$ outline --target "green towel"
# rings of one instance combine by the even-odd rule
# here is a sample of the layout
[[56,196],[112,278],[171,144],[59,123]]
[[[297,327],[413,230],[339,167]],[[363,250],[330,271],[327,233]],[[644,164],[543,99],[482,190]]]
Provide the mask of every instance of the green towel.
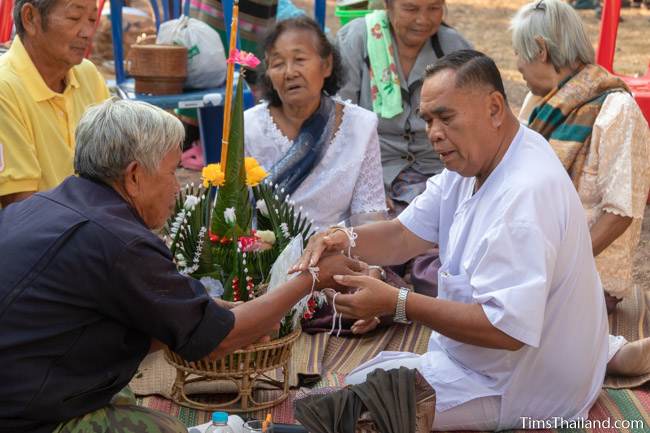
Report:
[[390,26],[386,10],[378,10],[364,16],[368,35],[367,39],[370,68],[370,76],[371,96],[374,112],[384,118],[391,118],[403,112],[400,83],[394,56],[395,51],[390,31]]

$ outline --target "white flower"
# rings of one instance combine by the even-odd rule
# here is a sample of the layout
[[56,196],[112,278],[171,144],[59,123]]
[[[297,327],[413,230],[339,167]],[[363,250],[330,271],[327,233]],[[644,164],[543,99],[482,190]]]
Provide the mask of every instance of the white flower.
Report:
[[185,199],[184,206],[183,204],[184,209],[189,210],[187,211],[194,209],[199,202],[200,200],[199,198],[193,195],[187,195]]
[[259,238],[264,242],[271,245],[275,244],[276,240],[275,234],[273,231],[269,230],[258,230],[256,233]]
[[263,216],[268,218],[269,214],[268,209],[264,200],[261,199],[256,202],[256,207],[260,212]]
[[280,226],[280,228],[284,237],[288,239],[290,238],[290,235],[287,223],[281,223]]
[[223,295],[224,289],[221,281],[215,279],[210,277],[203,277],[199,280],[202,284],[206,289],[206,290],[211,297],[219,297],[219,298]]
[[227,208],[224,212],[224,218],[226,223],[232,225],[234,225],[236,221],[236,215],[234,207],[230,207],[232,208]]

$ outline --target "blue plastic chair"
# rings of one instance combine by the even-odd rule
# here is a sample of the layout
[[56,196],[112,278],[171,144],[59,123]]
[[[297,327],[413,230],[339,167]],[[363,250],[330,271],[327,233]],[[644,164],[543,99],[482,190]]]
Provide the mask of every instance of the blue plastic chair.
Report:
[[[110,4],[116,83],[117,90],[122,98],[147,102],[164,109],[187,108],[196,108],[198,112],[199,128],[205,163],[219,162],[221,155],[221,145],[223,118],[223,105],[225,97],[225,85],[215,88],[196,90],[190,90],[181,94],[167,95],[152,95],[136,93],[134,79],[127,76],[124,70],[123,62],[122,33],[122,14],[123,0],[111,0]],[[171,19],[180,16],[181,8],[181,0],[163,0],[163,6],[162,16],[163,22],[169,18],[169,8],[172,13]],[[254,106],[254,97],[247,85],[244,92],[244,109]],[[156,21],[156,26],[159,28],[161,15],[156,0],[151,1]],[[229,24],[232,14],[232,1],[228,0],[229,6],[227,19]],[[189,1],[185,1],[184,8],[186,14],[189,9]],[[227,28],[231,28],[228,23]]]

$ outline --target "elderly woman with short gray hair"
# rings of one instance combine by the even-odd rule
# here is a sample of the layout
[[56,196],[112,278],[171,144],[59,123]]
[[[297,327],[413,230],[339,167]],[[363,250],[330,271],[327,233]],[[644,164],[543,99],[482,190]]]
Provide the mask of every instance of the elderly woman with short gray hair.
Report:
[[[641,226],[650,184],[650,134],[647,123],[625,83],[594,62],[594,50],[580,18],[571,6],[560,0],[539,0],[525,5],[517,13],[511,21],[512,39],[519,69],[530,90],[520,114],[520,120],[548,140],[571,177],[583,204],[590,229],[593,251],[604,289],[609,313],[613,311],[618,302],[633,291],[632,269],[634,253],[640,239]],[[622,374],[641,374],[650,371],[650,340],[641,340],[624,346],[609,364],[608,372]],[[612,343],[613,353],[626,342],[620,338]]]
[[[129,431],[135,433],[187,433],[186,427],[170,416],[136,405],[131,395],[120,391],[129,383],[145,355],[164,344],[191,362],[207,356],[218,357],[263,338],[299,300],[312,290],[312,277],[307,274],[300,275],[272,292],[237,307],[209,297],[200,282],[177,272],[168,248],[150,229],[160,228],[171,214],[179,187],[174,173],[180,159],[184,128],[174,116],[144,102],[109,100],[88,110],[78,124],[75,166],[78,176],[69,177],[58,187],[13,204],[0,212],[0,250],[11,253],[0,255],[2,313],[0,317],[0,402],[0,424],[8,431],[74,433],[103,433]],[[320,268],[318,287],[337,286],[331,276],[362,269],[357,260],[332,258]]]

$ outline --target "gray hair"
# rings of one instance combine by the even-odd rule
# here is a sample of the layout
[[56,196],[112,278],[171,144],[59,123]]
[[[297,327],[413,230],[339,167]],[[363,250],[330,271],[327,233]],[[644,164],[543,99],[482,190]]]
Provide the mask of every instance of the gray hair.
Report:
[[179,119],[159,108],[144,102],[123,100],[113,98],[91,107],[83,115],[76,129],[76,148],[74,160],[75,172],[81,176],[109,183],[121,179],[127,166],[135,160],[151,172],[156,171],[164,157],[175,148],[179,148],[184,138],[184,128]]
[[59,0],[16,0],[14,5],[13,14],[13,19],[15,26],[17,35],[22,38],[25,33],[25,29],[22,22],[21,15],[22,7],[26,4],[32,4],[38,11],[41,17],[43,30],[46,30],[47,26],[47,21],[49,14],[54,6]]
[[545,43],[549,54],[550,61],[556,69],[567,67],[575,67],[577,63],[588,64],[593,64],[595,60],[594,49],[588,37],[580,17],[572,7],[563,1],[559,0],[541,0],[527,4],[520,8],[511,21],[510,28],[512,32],[512,39],[513,47],[518,54],[525,62],[530,63],[539,55],[540,49],[536,39],[542,38]]

